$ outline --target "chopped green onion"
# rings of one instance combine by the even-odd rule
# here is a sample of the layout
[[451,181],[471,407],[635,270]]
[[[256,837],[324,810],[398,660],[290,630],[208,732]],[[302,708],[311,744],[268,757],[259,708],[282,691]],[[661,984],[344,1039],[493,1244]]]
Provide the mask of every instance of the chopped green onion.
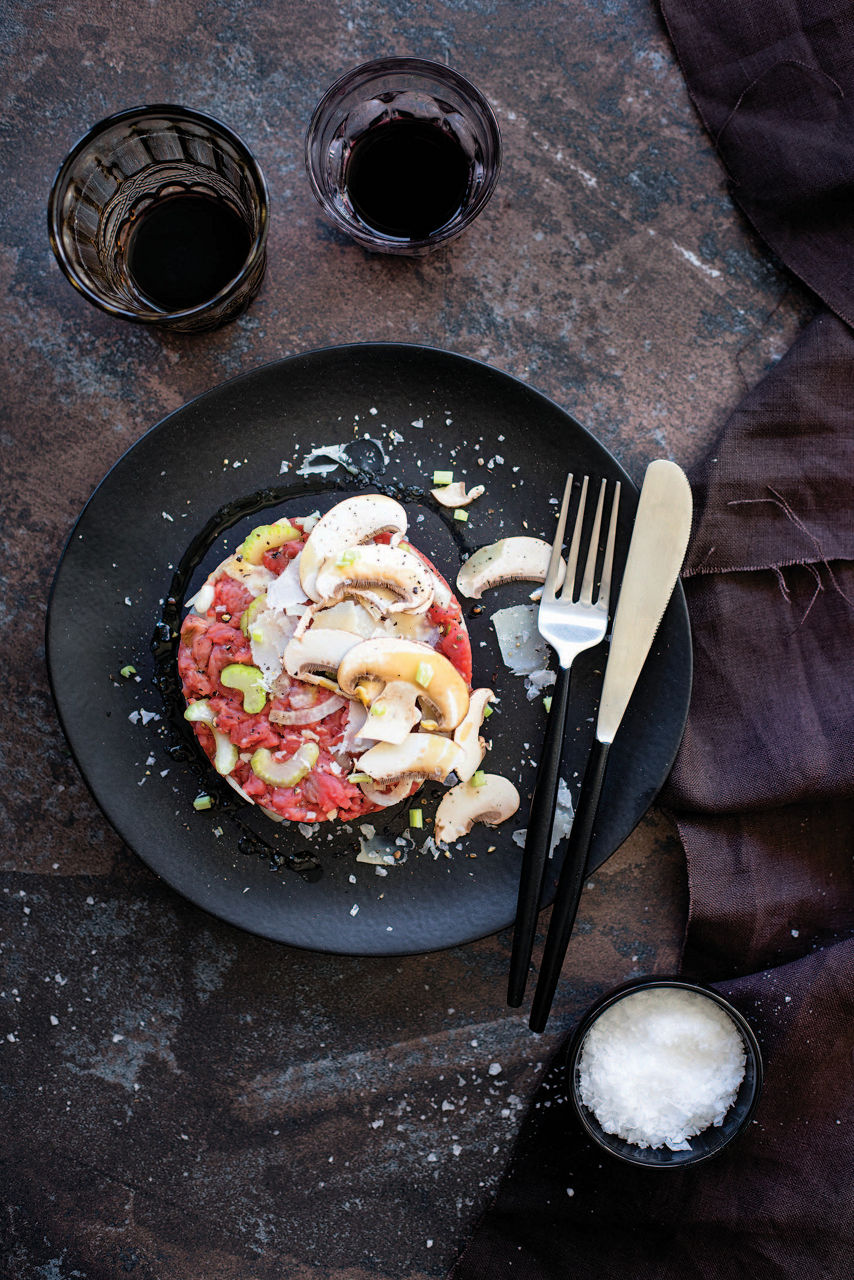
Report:
[[467,522],[469,518],[468,513],[464,508],[455,508],[453,515],[454,519],[461,522]]
[[339,556],[336,562],[338,567],[348,567],[354,565],[356,558],[356,553],[355,549],[350,549],[342,552]]
[[202,793],[195,797],[193,804],[194,809],[198,811],[210,809],[213,803],[212,797],[206,793]]
[[385,715],[387,710],[386,706],[381,704],[373,704],[370,709],[370,714],[376,716],[381,717]]
[[547,713],[550,712],[551,707],[552,703],[552,695],[545,695],[542,700],[543,706]]
[[428,688],[434,674],[434,670],[431,664],[425,661],[420,661],[415,674],[415,682],[420,686],[424,688]]
[[433,474],[433,484],[437,486],[442,486],[451,484],[453,481],[453,471],[448,471],[436,470]]
[[493,714],[493,710],[492,706],[487,703],[484,707],[483,714],[484,719],[489,717]]
[[126,664],[120,671],[121,676],[127,679],[137,674],[136,669],[132,664]]
[[347,776],[347,780],[352,784],[358,784],[372,781],[371,775],[361,772],[355,772]]
[[423,829],[423,813],[421,809],[410,809],[408,815],[408,822],[410,827],[416,829]]
[[481,770],[477,770],[472,776],[470,780],[472,786],[478,788],[484,786],[486,782],[486,776],[485,772]]

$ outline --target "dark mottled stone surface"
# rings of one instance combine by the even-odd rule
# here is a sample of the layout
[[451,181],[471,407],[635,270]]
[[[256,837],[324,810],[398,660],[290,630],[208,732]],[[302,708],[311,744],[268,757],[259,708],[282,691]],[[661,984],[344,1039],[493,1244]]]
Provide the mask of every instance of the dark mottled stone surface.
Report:
[[[44,665],[43,624],[51,576],[74,518],[105,471],[151,424],[204,389],[280,356],[334,343],[379,339],[423,342],[477,357],[524,378],[572,411],[639,477],[649,458],[664,455],[689,465],[705,452],[731,406],[789,344],[813,306],[762,250],[732,206],[713,152],[697,121],[654,7],[642,0],[558,4],[503,0],[240,3],[7,3],[2,9],[2,313],[3,617],[6,681],[2,710],[2,935],[3,1274],[19,1280],[221,1277],[225,1280],[420,1280],[443,1275],[495,1187],[543,1064],[593,996],[629,975],[675,968],[685,903],[682,853],[665,818],[654,811],[587,887],[553,1022],[541,1038],[503,1004],[509,935],[426,957],[362,961],[301,953],[242,934],[192,908],[157,881],[107,827],[72,763],[53,711]],[[98,117],[141,101],[181,101],[224,118],[252,145],[268,177],[273,207],[269,271],[260,296],[245,317],[212,335],[184,339],[124,325],[89,307],[63,280],[48,247],[43,210],[62,153]],[[415,53],[446,61],[472,76],[495,105],[505,140],[504,172],[494,201],[464,239],[419,263],[368,256],[322,221],[303,174],[302,133],[317,96],[342,69],[381,53]]]

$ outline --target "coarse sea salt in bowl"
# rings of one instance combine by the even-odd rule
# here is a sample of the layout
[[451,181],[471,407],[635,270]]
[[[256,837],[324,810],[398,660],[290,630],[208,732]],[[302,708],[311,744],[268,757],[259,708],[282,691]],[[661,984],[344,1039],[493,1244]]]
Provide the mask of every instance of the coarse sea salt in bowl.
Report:
[[754,1032],[741,1014],[713,989],[679,979],[641,979],[616,989],[596,1004],[583,1019],[569,1048],[567,1064],[571,1098],[584,1129],[604,1150],[628,1163],[654,1168],[677,1168],[703,1161],[718,1153],[749,1124],[760,1096],[763,1074],[761,1055]]

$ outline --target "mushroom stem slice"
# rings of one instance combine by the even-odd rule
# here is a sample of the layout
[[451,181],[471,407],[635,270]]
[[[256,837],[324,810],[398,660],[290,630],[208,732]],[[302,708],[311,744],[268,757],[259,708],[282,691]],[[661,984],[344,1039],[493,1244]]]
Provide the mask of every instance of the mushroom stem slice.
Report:
[[346,549],[368,543],[380,532],[391,530],[393,543],[397,542],[406,530],[407,518],[404,508],[395,500],[380,494],[363,494],[340,502],[318,520],[311,530],[302,553],[300,565],[300,577],[303,589],[308,597],[316,600],[321,598],[316,592],[316,579],[319,568],[325,560],[336,556]]
[[480,766],[486,751],[486,743],[479,733],[484,717],[486,706],[496,698],[493,691],[487,688],[482,688],[473,691],[470,697],[469,708],[464,718],[454,731],[453,740],[461,749],[462,754],[455,771],[462,782],[468,781]]
[[367,774],[377,783],[383,784],[395,781],[426,779],[443,782],[455,767],[460,751],[459,747],[448,738],[416,731],[408,734],[402,743],[396,744],[381,742],[364,753],[358,760],[358,770]]
[[[472,599],[480,599],[483,591],[511,580],[545,582],[551,551],[550,544],[541,539],[525,536],[513,536],[479,548],[462,566],[457,576],[457,587],[462,594]],[[562,561],[558,586],[563,579],[565,567]]]
[[484,774],[482,786],[474,786],[470,781],[462,782],[450,789],[441,800],[436,812],[434,834],[436,840],[446,844],[454,842],[469,833],[474,823],[478,821],[495,827],[516,812],[520,803],[520,796],[515,786],[508,779],[496,774]]
[[365,723],[356,735],[357,739],[367,739],[395,744],[402,743],[411,730],[421,719],[421,713],[417,706],[418,690],[407,681],[390,681],[371,703]]

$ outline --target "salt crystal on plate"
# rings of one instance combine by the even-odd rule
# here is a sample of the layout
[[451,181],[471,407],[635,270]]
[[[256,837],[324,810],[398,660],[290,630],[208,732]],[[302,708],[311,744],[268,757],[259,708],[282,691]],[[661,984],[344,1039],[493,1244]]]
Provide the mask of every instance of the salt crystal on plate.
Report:
[[666,1146],[675,1151],[690,1149],[689,1139],[712,1125],[719,1126],[735,1099],[745,1071],[746,1054],[742,1037],[729,1015],[712,1000],[696,992],[664,987],[630,993],[605,1009],[586,1034],[579,1062],[579,1093],[583,1105],[593,1112],[604,1130],[646,1149]]

